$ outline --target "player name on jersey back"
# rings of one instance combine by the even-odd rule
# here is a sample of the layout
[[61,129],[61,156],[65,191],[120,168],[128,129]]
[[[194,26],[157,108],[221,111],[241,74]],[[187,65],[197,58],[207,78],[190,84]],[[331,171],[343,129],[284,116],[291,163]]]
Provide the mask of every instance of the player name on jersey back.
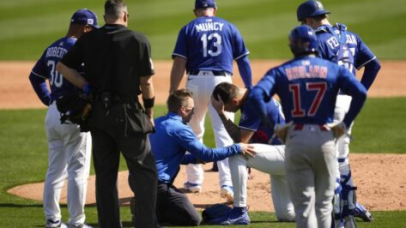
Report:
[[306,65],[302,66],[298,66],[288,67],[285,70],[287,76],[289,81],[302,78],[325,78],[327,77],[328,69],[326,66],[316,65]]
[[65,48],[61,47],[51,47],[47,49],[46,57],[49,58],[49,57],[53,57],[62,58],[67,52],[67,50]]
[[195,25],[197,32],[216,31],[222,31],[224,24],[225,23],[217,22],[205,22],[207,23],[203,23],[197,24]]

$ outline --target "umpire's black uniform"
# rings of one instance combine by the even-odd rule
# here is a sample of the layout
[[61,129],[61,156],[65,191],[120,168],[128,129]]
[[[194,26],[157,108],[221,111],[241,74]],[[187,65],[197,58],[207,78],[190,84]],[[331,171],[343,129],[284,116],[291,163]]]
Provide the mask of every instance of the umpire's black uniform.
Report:
[[141,124],[137,123],[137,118],[145,114],[140,111],[141,107],[137,97],[140,93],[140,77],[153,75],[154,71],[150,57],[151,52],[149,41],[143,34],[132,31],[122,25],[114,24],[107,24],[101,28],[93,31],[82,36],[60,62],[71,68],[84,63],[85,65],[85,78],[89,82],[95,97],[89,119],[89,125],[93,141],[93,155],[96,174],[96,195],[99,223],[100,228],[117,228],[121,227],[117,186],[117,176],[121,151],[126,160],[128,168],[131,174],[134,188],[136,206],[136,227],[149,228],[157,227],[155,215],[157,183],[157,174],[154,159],[152,155],[149,141],[146,132],[150,130]]

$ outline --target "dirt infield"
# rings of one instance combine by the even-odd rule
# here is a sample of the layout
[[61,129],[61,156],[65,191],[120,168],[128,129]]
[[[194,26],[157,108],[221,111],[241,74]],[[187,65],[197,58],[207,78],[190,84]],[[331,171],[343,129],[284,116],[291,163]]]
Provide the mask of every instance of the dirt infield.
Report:
[[[404,166],[406,162],[406,155],[351,154],[350,158],[355,182],[359,187],[357,192],[359,201],[371,210],[406,210],[406,170]],[[34,62],[0,62],[0,109],[45,108],[37,98],[31,87],[28,77]],[[399,61],[384,61],[382,69],[369,93],[369,97],[383,97],[406,96],[406,79],[404,79],[404,73],[406,69],[406,63]],[[254,170],[254,179],[248,182],[248,203],[251,211],[274,211],[270,194],[269,175]],[[188,195],[196,207],[201,209],[213,203],[224,202],[219,193],[218,173],[210,171],[211,163],[204,165],[205,173],[205,179],[202,193]],[[166,99],[169,88],[169,78],[171,62],[163,61],[155,61],[156,73],[154,80],[157,102],[163,104]],[[35,183],[12,188],[7,192],[26,198],[42,200],[43,183]],[[255,84],[268,69],[278,65],[282,61],[251,61]],[[119,178],[120,198],[123,204],[128,204],[131,192],[127,184],[127,172],[121,172]],[[94,176],[89,179],[87,203],[91,204],[95,203],[94,190]],[[185,179],[185,172],[183,166],[175,183],[180,189]],[[66,203],[66,188],[64,188],[61,201]],[[237,74],[234,78],[236,84],[243,85]],[[239,72],[235,67],[234,71]]]

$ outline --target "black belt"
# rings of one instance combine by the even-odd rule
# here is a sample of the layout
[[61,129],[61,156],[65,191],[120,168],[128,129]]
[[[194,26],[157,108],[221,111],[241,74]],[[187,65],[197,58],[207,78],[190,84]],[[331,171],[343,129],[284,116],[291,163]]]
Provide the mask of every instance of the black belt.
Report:
[[[229,73],[226,71],[217,71],[211,70],[213,71],[208,70],[208,72],[213,72],[211,73],[215,76],[227,76]],[[198,70],[194,71],[191,71],[187,74],[192,75],[197,75],[201,72]]]

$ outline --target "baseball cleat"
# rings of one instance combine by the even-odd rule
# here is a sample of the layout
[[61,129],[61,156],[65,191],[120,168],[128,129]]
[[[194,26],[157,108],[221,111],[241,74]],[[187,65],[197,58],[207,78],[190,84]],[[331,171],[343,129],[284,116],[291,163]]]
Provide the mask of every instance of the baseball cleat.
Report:
[[373,222],[374,220],[373,216],[372,215],[365,207],[358,203],[357,202],[355,209],[354,208],[353,213],[354,217],[356,217],[360,218],[365,222]]
[[220,195],[222,198],[226,198],[227,200],[227,202],[232,203],[234,199],[233,187],[228,185],[223,185],[221,188]]
[[67,228],[69,227],[65,224],[61,222],[63,221],[59,220],[55,220],[49,219],[46,221],[45,228]]
[[250,219],[247,212],[247,208],[245,207],[234,207],[230,212],[229,214],[219,218],[211,220],[210,223],[210,224],[217,225],[249,225],[250,223]]
[[201,184],[194,184],[189,182],[185,182],[184,185],[184,189],[189,192],[196,193],[202,192],[201,191]]

